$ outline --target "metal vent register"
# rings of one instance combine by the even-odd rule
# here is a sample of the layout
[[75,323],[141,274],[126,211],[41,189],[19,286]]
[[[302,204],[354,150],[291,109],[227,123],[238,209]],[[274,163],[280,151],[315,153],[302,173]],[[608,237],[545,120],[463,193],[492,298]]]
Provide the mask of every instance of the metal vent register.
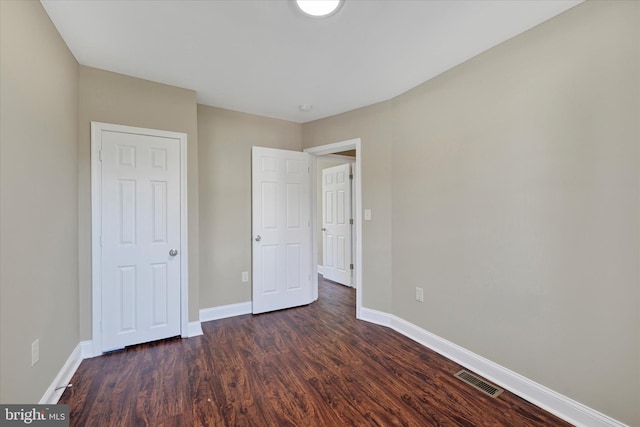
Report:
[[495,398],[499,396],[504,390],[497,387],[487,382],[483,379],[465,370],[461,370],[461,371],[455,374],[454,376],[465,382],[484,393],[490,396]]

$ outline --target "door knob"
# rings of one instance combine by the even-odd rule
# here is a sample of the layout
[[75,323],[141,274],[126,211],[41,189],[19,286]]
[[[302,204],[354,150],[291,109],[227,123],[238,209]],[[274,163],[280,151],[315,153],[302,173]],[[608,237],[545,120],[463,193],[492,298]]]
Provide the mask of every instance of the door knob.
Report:
[[326,232],[326,228],[322,228],[323,233],[325,230]]
[[178,254],[178,250],[176,249],[172,249],[169,251],[169,255],[172,256],[172,257],[177,255]]
[[261,237],[260,235],[256,235],[255,240],[256,241],[258,242],[261,241]]

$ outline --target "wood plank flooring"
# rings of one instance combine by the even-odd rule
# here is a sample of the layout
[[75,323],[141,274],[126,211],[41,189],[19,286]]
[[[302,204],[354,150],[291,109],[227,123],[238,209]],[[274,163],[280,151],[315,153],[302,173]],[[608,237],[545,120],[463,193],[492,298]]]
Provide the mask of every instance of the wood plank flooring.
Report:
[[70,404],[71,426],[331,426],[569,426],[565,422],[508,392],[494,400],[452,376],[462,368],[430,350],[387,328],[355,320],[355,290],[320,279],[320,300],[308,306],[255,316],[249,315],[203,323],[204,336],[187,339],[176,338],[129,348],[122,351],[83,361],[72,380],[73,386],[65,391],[59,403]]

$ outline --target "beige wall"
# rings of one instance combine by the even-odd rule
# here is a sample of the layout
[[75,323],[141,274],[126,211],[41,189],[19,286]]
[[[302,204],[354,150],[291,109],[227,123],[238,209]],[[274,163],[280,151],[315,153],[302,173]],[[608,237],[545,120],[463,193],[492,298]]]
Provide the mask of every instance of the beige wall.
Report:
[[[240,272],[251,270],[250,146],[257,145],[294,150],[356,138],[362,138],[363,208],[373,211],[373,221],[363,223],[363,306],[390,312],[628,424],[640,426],[640,266],[640,2],[587,2],[390,101],[303,125],[197,105],[195,92],[77,65],[38,2],[0,1],[0,246],[0,402],[37,402],[79,340],[91,338],[91,317],[89,124],[92,120],[188,133],[190,321],[198,319],[198,309],[250,300],[250,285],[240,282]],[[40,363],[30,367],[30,345],[40,338]],[[415,285],[425,288],[425,304],[414,302]]]
[[[394,310],[408,320],[568,396],[631,425],[640,425],[640,383],[639,254],[640,134],[638,130],[640,71],[638,2],[587,2],[395,100],[402,138],[395,147],[393,165],[393,256]],[[415,285],[424,285],[426,304],[415,303],[412,297]]]
[[90,147],[91,141],[90,122],[94,121],[187,133],[188,202],[189,294],[189,321],[199,320],[199,240],[198,141],[196,95],[194,91],[161,84],[80,65],[79,96],[80,107],[79,122],[79,241],[80,255],[79,264],[81,339],[91,339],[91,210],[90,175]]
[[198,105],[200,208],[200,254],[201,308],[206,308],[243,302],[251,300],[251,280],[247,283],[241,283],[241,271],[251,272],[251,146],[258,146],[301,151],[301,125],[295,123],[206,106]]
[[[23,403],[39,401],[79,341],[78,296],[77,162],[78,154],[77,122],[78,108],[78,65],[47,16],[39,2],[0,1],[0,317],[0,403]],[[40,361],[31,368],[31,343],[37,339],[40,343]]]
[[[393,100],[371,107],[302,126],[304,147],[361,136],[364,208],[373,208],[373,222],[364,222],[364,305],[392,313],[629,425],[640,425],[640,297],[639,286],[640,226],[640,2],[587,2],[483,54]],[[368,294],[388,292],[392,302],[389,307]],[[373,270],[392,270],[390,282],[377,279]],[[425,303],[414,301],[416,285],[425,289]],[[391,245],[389,256],[379,248]]]
[[394,123],[393,116],[394,112],[388,103],[381,103],[373,106],[349,112],[330,118],[304,124],[302,130],[304,148],[328,144],[361,137],[362,199],[363,209],[371,209],[373,221],[362,221],[363,232],[362,239],[363,258],[362,275],[364,284],[362,292],[363,306],[385,312],[391,312],[391,163],[392,147],[395,136],[390,123]]

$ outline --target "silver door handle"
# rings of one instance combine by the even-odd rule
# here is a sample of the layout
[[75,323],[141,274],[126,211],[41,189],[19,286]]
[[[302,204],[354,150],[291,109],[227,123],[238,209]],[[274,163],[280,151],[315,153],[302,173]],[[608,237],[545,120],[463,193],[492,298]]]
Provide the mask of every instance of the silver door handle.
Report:
[[322,228],[323,233],[325,230],[326,232],[326,228]]
[[173,257],[177,255],[178,254],[178,250],[176,249],[172,249],[169,251],[169,255]]
[[256,241],[258,242],[261,241],[261,237],[260,235],[256,235],[255,240]]

